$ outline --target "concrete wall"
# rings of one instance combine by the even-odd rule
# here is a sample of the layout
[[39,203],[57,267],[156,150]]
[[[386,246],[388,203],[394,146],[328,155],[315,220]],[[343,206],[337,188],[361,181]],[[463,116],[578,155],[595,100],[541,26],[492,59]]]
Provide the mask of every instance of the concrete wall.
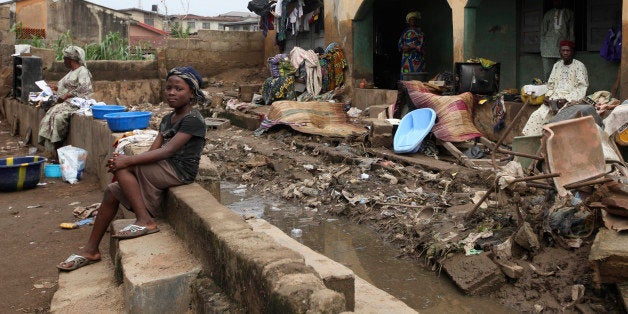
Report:
[[15,41],[15,36],[10,30],[11,27],[15,18],[15,14],[11,11],[12,5],[0,5],[0,42],[8,44],[13,44]]
[[74,40],[83,43],[101,42],[109,32],[119,32],[122,38],[128,38],[128,30],[129,18],[127,14],[87,2],[76,0],[45,0],[47,9],[46,13],[47,19],[47,38],[54,40],[64,33],[70,31]]
[[512,17],[517,16],[516,5],[516,1],[483,0],[477,8],[473,17],[473,21],[475,21],[475,35],[473,40],[466,44],[473,47],[470,52],[466,57],[472,58],[483,57],[500,63],[501,70],[500,85],[500,89],[509,88],[516,88],[521,85],[517,80],[516,72],[517,74],[517,19]]
[[42,12],[46,12],[46,0],[27,0],[16,2],[16,24],[21,22],[23,27],[28,28],[46,29],[47,18],[46,14],[42,14]]
[[250,68],[264,66],[265,60],[264,38],[261,32],[199,30],[198,38],[176,39],[168,39],[164,52],[158,55],[158,59],[165,64],[165,70],[178,66],[186,65],[193,66],[204,77],[212,76],[235,68]]

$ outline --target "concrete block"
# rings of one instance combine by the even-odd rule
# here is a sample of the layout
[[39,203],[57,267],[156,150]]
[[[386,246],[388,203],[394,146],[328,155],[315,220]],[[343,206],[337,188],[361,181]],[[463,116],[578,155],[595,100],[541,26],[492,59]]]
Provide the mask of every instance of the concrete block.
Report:
[[589,261],[593,270],[593,279],[596,284],[607,283],[618,283],[628,281],[628,233],[619,233],[615,231],[604,228],[600,228],[592,245],[589,257]]
[[244,85],[240,85],[240,100],[246,102],[251,102],[253,98],[253,94],[258,93],[259,95],[261,87],[261,84],[246,84]]
[[380,114],[380,113],[385,112],[389,108],[391,104],[385,104],[383,105],[373,105],[369,107],[369,117],[372,118],[378,118]]
[[369,138],[371,145],[371,147],[383,147],[392,149],[394,140],[392,135],[376,135],[369,137]]
[[379,119],[375,119],[370,121],[371,123],[372,129],[371,131],[372,135],[392,135],[393,133],[394,125],[390,124],[387,120]]
[[[186,246],[175,234],[171,227],[166,224],[159,224],[160,232],[138,238],[115,241],[121,269],[123,277],[124,295],[126,311],[130,313],[181,313],[187,311],[192,298],[191,287],[192,283],[197,277],[201,270],[201,263],[186,250]],[[112,223],[112,230],[118,230],[134,220],[119,220]]]
[[305,260],[305,264],[313,268],[323,281],[326,287],[343,294],[346,302],[346,309],[341,310],[353,311],[355,306],[355,296],[354,273],[350,269],[307,247],[292,238],[273,225],[262,219],[249,219],[247,221],[254,231],[265,233],[272,238],[279,244],[301,254]]
[[222,118],[205,118],[206,128],[207,126],[208,131],[211,130],[223,130],[229,128],[231,125],[230,120]]
[[498,290],[505,282],[505,278],[496,264],[492,262],[486,253],[478,255],[466,256],[462,254],[458,254],[450,258],[446,259],[442,266],[459,288],[463,290],[466,294],[473,295],[480,295],[492,292]]
[[225,118],[230,120],[232,125],[238,126],[238,127],[246,129],[253,131],[259,128],[261,122],[260,117],[261,116],[248,114],[236,111],[224,111],[219,114],[220,118]]
[[398,90],[376,89],[365,89],[355,88],[353,97],[352,106],[356,107],[363,110],[369,107],[376,105],[380,105],[384,104],[391,105],[395,103],[397,98]]

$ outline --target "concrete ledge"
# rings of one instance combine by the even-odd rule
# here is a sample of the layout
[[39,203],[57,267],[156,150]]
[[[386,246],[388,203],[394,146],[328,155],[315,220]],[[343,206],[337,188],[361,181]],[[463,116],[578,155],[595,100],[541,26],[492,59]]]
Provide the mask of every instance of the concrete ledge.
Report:
[[304,258],[305,264],[312,267],[322,279],[326,287],[344,295],[346,302],[346,310],[353,311],[355,307],[355,294],[354,275],[353,271],[342,265],[320,254],[296,241],[279,229],[262,219],[251,219],[246,221],[255,231],[264,233],[271,237],[281,245],[301,254]]
[[165,206],[166,217],[177,233],[190,247],[193,252],[201,261],[205,270],[210,273],[212,278],[231,298],[247,307],[248,312],[305,312],[309,311],[333,313],[344,311],[345,303],[344,296],[327,288],[311,267],[306,266],[302,256],[278,244],[267,235],[253,231],[243,219],[222,205],[197,183],[170,189]]
[[[181,313],[188,311],[192,297],[192,283],[198,276],[201,270],[201,263],[185,250],[185,246],[177,236],[168,224],[159,224],[160,232],[134,239],[120,240],[115,240],[115,245],[111,247],[115,261],[116,272],[122,272],[126,309],[128,313]],[[114,221],[111,226],[112,232],[134,222],[134,218]]]

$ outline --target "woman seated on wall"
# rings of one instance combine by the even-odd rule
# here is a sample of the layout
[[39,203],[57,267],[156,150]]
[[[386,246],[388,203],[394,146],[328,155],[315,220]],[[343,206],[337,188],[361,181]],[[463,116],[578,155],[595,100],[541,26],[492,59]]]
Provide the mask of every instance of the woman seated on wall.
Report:
[[58,83],[58,85],[51,85],[51,89],[56,92],[56,104],[51,108],[47,112],[40,123],[38,143],[45,147],[46,151],[51,153],[53,159],[57,159],[57,155],[56,150],[61,147],[68,133],[70,117],[78,108],[69,102],[71,98],[76,97],[87,99],[91,98],[93,93],[91,74],[86,67],[84,50],[77,46],[70,45],[63,50],[63,55],[64,65],[69,71]]

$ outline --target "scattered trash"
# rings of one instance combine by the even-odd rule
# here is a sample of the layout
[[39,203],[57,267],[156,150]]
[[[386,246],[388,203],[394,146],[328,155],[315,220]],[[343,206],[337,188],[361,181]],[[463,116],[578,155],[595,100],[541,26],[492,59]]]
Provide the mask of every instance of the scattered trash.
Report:
[[30,209],[39,208],[43,206],[38,204],[36,205],[30,205],[25,208]]
[[363,174],[360,174],[359,178],[363,180],[367,180],[371,177],[367,174],[365,173],[361,173]]
[[74,206],[79,204],[82,202],[76,201],[78,202],[73,202],[67,205],[70,206]]
[[76,222],[70,223],[61,223],[60,226],[63,229],[75,229],[81,227],[79,226],[88,225],[92,225],[94,221],[94,218],[88,218]]
[[302,230],[297,228],[295,228],[291,230],[291,234],[293,237],[297,237],[297,238],[302,236]]
[[84,149],[69,145],[57,149],[63,179],[71,184],[77,183],[81,176],[85,168],[85,164],[87,157],[88,152]]
[[73,213],[74,216],[79,219],[85,219],[97,215],[97,210],[100,206],[101,203],[95,203],[85,207],[79,206],[74,208]]

